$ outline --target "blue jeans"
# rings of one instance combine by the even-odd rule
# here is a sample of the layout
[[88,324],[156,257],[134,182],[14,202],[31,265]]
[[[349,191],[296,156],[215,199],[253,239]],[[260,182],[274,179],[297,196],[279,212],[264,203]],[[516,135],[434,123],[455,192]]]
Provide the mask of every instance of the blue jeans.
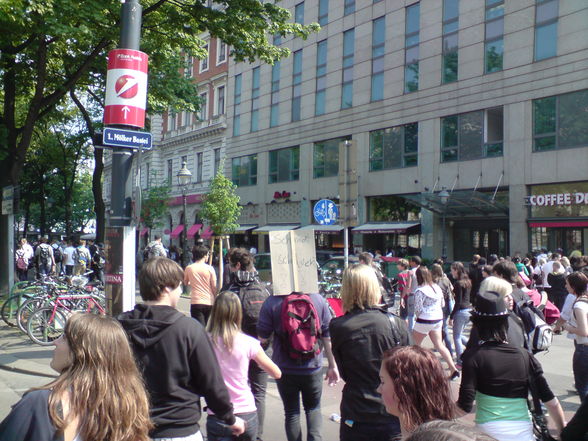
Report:
[[306,416],[307,430],[307,441],[322,441],[321,428],[322,430],[322,418],[320,404],[323,383],[322,370],[309,375],[283,374],[281,378],[277,381],[278,390],[284,405],[286,437],[288,441],[302,441],[302,437],[300,421],[300,398],[301,396]]
[[576,344],[573,356],[573,368],[575,387],[582,401],[588,394],[588,345],[580,344]]
[[407,316],[409,333],[412,334],[413,328],[414,328],[415,316],[414,305],[415,307],[415,301],[414,294],[412,293],[408,295],[407,302]]
[[245,432],[241,435],[237,437],[233,436],[230,427],[225,423],[214,415],[208,415],[206,423],[207,435],[207,441],[255,441],[257,436],[257,413],[255,412],[236,414],[235,415],[245,421]]
[[453,318],[453,336],[457,360],[459,363],[464,350],[464,347],[467,343],[467,339],[463,336],[463,332],[465,327],[470,319],[470,308],[465,308],[458,311]]
[[395,421],[388,423],[379,423],[353,422],[351,427],[341,420],[340,429],[340,441],[392,441],[397,439],[401,434],[400,424],[398,418],[392,417]]
[[449,336],[449,329],[448,325],[449,315],[453,307],[453,302],[451,298],[446,304],[443,309],[443,323],[442,332],[443,340],[451,355],[453,357],[454,353],[453,349],[453,345],[450,337]]

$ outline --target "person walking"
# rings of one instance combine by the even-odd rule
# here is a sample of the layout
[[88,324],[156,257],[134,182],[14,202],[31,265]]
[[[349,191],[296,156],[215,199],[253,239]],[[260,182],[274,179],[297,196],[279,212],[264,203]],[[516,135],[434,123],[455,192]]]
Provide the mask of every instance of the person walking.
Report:
[[63,335],[54,342],[55,348],[50,365],[60,375],[47,385],[28,391],[0,424],[0,441],[52,441],[60,439],[66,441],[93,440],[149,441],[148,433],[152,426],[149,416],[149,401],[125,333],[117,321],[107,316],[77,313],[68,318]]
[[229,427],[233,435],[239,435],[244,432],[244,421],[234,415],[229,393],[225,384],[210,340],[203,326],[197,320],[187,317],[176,309],[182,290],[183,270],[176,262],[164,257],[156,257],[144,262],[139,274],[140,293],[144,303],[136,305],[132,311],[125,312],[117,317],[127,334],[151,399],[151,418],[155,426],[149,435],[155,440],[203,441],[199,423],[201,413],[200,398],[204,396],[208,408]]
[[574,272],[567,277],[566,281],[566,285],[569,292],[575,295],[576,299],[573,304],[570,320],[563,324],[563,329],[568,332],[570,336],[574,337],[575,347],[573,358],[573,367],[575,387],[581,400],[584,400],[588,394],[588,277],[584,274],[580,272]]
[[85,240],[79,240],[76,249],[74,253],[74,264],[73,275],[80,275],[84,274],[87,270],[90,264],[91,260],[90,252],[86,246]]
[[397,346],[387,350],[384,354],[380,369],[380,383],[378,390],[381,394],[387,412],[398,417],[403,435],[408,435],[420,425],[433,420],[453,420],[456,416],[456,408],[451,398],[451,392],[449,382],[438,359],[430,350],[415,346]]
[[481,286],[479,296],[472,314],[472,322],[479,339],[478,343],[464,353],[462,377],[457,405],[466,413],[472,410],[474,399],[476,403],[476,414],[475,421],[478,428],[500,441],[534,441],[533,428],[529,412],[527,400],[531,381],[541,400],[546,405],[559,433],[565,425],[563,410],[545,380],[541,366],[531,353],[523,348],[511,345],[507,340],[508,318],[509,313],[504,295],[513,289],[507,281],[493,278],[493,291],[485,290],[485,285]]
[[416,269],[416,275],[418,286],[415,292],[415,323],[413,331],[413,339],[416,345],[420,345],[425,338],[429,336],[434,346],[448,365],[451,373],[450,378],[453,379],[459,377],[459,372],[456,367],[449,351],[442,341],[443,303],[443,294],[439,286],[434,283],[428,268],[421,266]]
[[28,280],[29,259],[27,250],[23,247],[23,242],[21,241],[18,248],[15,252],[15,265],[18,278],[19,281],[24,281]]
[[470,318],[471,307],[470,300],[470,296],[472,287],[472,283],[462,263],[460,262],[453,262],[451,265],[451,272],[453,280],[453,291],[455,295],[455,302],[451,311],[450,318],[450,325],[452,326],[456,355],[457,363],[461,365],[461,359],[467,340],[464,336],[464,330]]
[[217,290],[217,280],[215,271],[213,267],[206,263],[210,251],[208,247],[204,245],[195,245],[193,251],[194,263],[187,266],[184,272],[184,282],[190,289],[191,300],[190,313],[192,317],[197,320],[204,326],[206,326],[212,307]]
[[[282,376],[277,382],[278,390],[284,406],[286,435],[287,441],[302,441],[302,433],[300,423],[300,398],[305,410],[307,430],[307,441],[322,441],[322,417],[320,407],[322,391],[323,352],[327,357],[328,363],[326,379],[331,386],[339,382],[339,375],[332,352],[329,328],[331,317],[326,300],[318,293],[309,294],[293,293],[288,295],[271,296],[262,304],[257,330],[261,343],[267,342],[270,337],[274,336],[272,344],[272,359],[282,371]],[[307,319],[310,325],[315,325],[309,333],[304,333],[305,343],[312,343],[312,350],[304,354],[298,354],[291,345],[288,334],[284,332],[288,319],[282,312],[283,308],[287,313],[289,305],[299,301],[303,302],[308,313]],[[322,344],[322,351],[319,343],[319,339]]]
[[438,264],[433,264],[430,270],[433,282],[438,285],[442,292],[444,301],[443,310],[443,320],[442,333],[443,341],[453,358],[454,353],[452,341],[449,335],[449,327],[450,315],[454,307],[454,295],[452,283],[443,271],[442,266]]
[[74,266],[75,266],[74,254],[76,250],[71,240],[67,240],[67,245],[63,253],[63,261],[65,276],[69,276],[73,275]]
[[38,277],[45,277],[49,275],[53,272],[55,268],[55,264],[53,252],[53,248],[47,243],[48,241],[47,237],[41,237],[40,242],[35,251],[35,256],[38,272]]
[[165,248],[162,243],[162,239],[160,235],[155,235],[154,240],[150,242],[147,246],[144,251],[144,261],[155,257],[167,257],[167,252]]
[[421,258],[418,256],[412,256],[409,261],[410,270],[409,271],[410,276],[407,283],[403,297],[407,298],[404,306],[401,301],[401,308],[403,305],[406,309],[407,319],[409,331],[412,332],[414,327],[415,313],[415,293],[418,287],[418,282],[416,276],[416,271],[421,265]]
[[388,414],[377,390],[380,363],[384,350],[399,345],[410,345],[410,338],[405,320],[388,313],[379,307],[380,287],[377,277],[372,268],[363,264],[352,264],[343,272],[341,294],[345,315],[331,320],[329,327],[334,355],[341,378],[345,381],[340,408],[341,420],[346,423],[340,425],[340,441],[392,441],[400,435],[400,424],[397,417]]
[[222,375],[234,408],[233,412],[245,422],[245,432],[237,438],[233,436],[229,427],[209,410],[206,424],[208,441],[255,441],[258,433],[258,420],[254,397],[248,383],[248,374],[250,362],[256,363],[274,379],[280,379],[281,371],[266,354],[258,340],[241,332],[241,326],[243,314],[241,303],[238,296],[234,293],[229,291],[224,291],[216,297],[207,327],[208,332],[212,340],[215,354],[219,362]]
[[[233,292],[238,296],[243,310],[243,316],[242,329],[245,334],[257,339],[257,326],[261,308],[264,302],[270,295],[267,285],[260,280],[254,266],[254,256],[244,248],[232,248],[227,256],[229,263],[228,282],[226,290]],[[268,373],[261,368],[255,361],[250,361],[248,377],[251,390],[255,399],[255,404],[257,411],[258,425],[257,440],[262,441],[265,413],[265,401],[268,378]],[[262,345],[265,350],[270,345],[266,344]]]
[[566,271],[564,267],[561,263],[561,261],[554,261],[552,267],[552,272],[547,275],[547,280],[550,287],[548,294],[548,300],[552,303],[561,311],[563,308],[568,292],[566,288]]

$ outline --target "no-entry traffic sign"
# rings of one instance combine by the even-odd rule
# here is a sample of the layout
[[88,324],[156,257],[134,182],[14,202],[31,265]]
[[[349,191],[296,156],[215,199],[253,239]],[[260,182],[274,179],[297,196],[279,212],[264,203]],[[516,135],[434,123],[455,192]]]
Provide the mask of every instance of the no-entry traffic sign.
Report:
[[140,51],[128,49],[115,49],[109,52],[104,118],[104,125],[122,125],[143,128],[144,126],[147,91],[147,81],[148,55]]

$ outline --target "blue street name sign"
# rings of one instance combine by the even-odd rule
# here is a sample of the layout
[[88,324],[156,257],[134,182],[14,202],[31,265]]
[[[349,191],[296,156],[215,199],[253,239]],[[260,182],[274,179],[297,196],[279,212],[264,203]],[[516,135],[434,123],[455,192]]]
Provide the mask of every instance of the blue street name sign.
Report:
[[313,211],[314,217],[317,223],[321,225],[334,225],[339,215],[338,207],[336,205],[333,201],[326,199],[322,199],[317,202],[314,207]]
[[141,132],[130,130],[125,130],[107,127],[103,132],[103,143],[104,145],[136,149],[143,148],[143,150],[148,150],[152,148],[152,137],[151,133],[145,132]]

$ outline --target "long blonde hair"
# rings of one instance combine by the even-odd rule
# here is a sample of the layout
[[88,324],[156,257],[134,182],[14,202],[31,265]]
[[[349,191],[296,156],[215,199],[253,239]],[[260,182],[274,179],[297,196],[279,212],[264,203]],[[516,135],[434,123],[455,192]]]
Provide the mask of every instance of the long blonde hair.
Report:
[[[71,316],[66,323],[64,335],[70,350],[71,364],[63,370],[58,378],[43,388],[52,389],[48,403],[50,419],[61,434],[74,418],[79,418],[78,432],[80,439],[91,441],[113,440],[122,441],[149,441],[149,432],[153,426],[149,418],[149,402],[140,373],[137,367],[126,335],[121,325],[114,318],[99,315],[78,313]],[[69,396],[69,411],[65,418],[62,414],[62,398]]]
[[364,309],[378,304],[381,296],[380,286],[375,272],[373,268],[364,264],[352,264],[345,269],[343,273],[342,280],[341,296],[343,303],[343,309],[347,312],[355,308]]
[[220,339],[228,351],[232,351],[235,336],[241,332],[242,316],[242,307],[238,296],[234,293],[230,291],[223,291],[215,299],[207,326],[207,330],[211,336],[213,344],[217,345]]

